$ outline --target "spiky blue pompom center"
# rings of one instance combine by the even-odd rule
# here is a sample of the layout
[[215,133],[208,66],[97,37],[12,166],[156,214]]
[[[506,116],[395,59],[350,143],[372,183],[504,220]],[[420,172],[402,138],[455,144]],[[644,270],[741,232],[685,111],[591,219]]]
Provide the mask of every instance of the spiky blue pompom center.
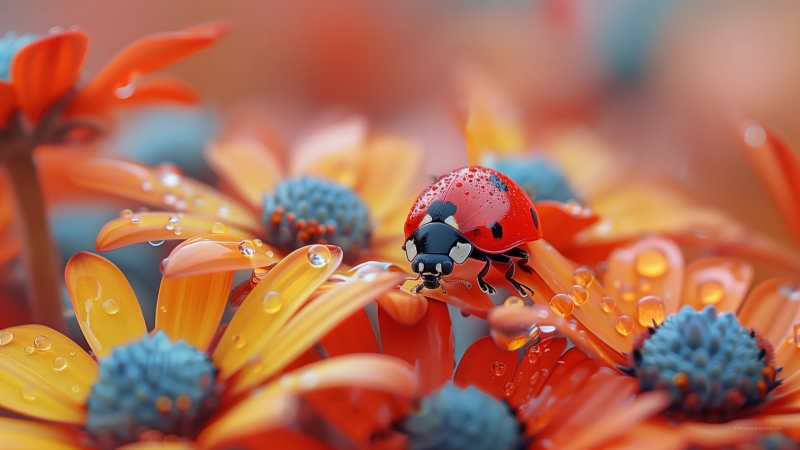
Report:
[[420,409],[405,420],[403,428],[408,437],[409,450],[428,450],[441,449],[464,450],[510,450],[519,448],[522,443],[521,427],[507,404],[500,402],[472,387],[462,390],[449,383],[422,401]]
[[181,437],[194,437],[203,421],[207,418],[216,406],[215,385],[216,371],[207,355],[182,341],[173,342],[160,330],[154,336],[147,336],[140,341],[116,349],[113,354],[99,360],[99,376],[92,388],[87,405],[87,417],[85,428],[102,449],[138,440],[143,433],[152,430]]
[[267,229],[269,243],[289,251],[311,244],[331,244],[341,247],[347,254],[368,247],[371,234],[369,211],[362,199],[350,189],[338,183],[314,177],[301,177],[284,180],[277,185],[274,191],[264,195],[263,222]]
[[531,158],[510,158],[498,160],[490,157],[484,164],[505,174],[520,186],[528,195],[530,199],[535,201],[550,200],[565,203],[577,199],[576,195],[569,185],[559,166],[549,159],[540,156]]
[[700,417],[712,420],[724,420],[741,407],[763,401],[767,392],[775,387],[773,366],[766,360],[767,350],[758,347],[755,333],[741,326],[733,313],[727,312],[718,315],[714,306],[709,306],[699,313],[689,306],[684,306],[677,315],[672,315],[646,339],[633,353],[633,371],[639,380],[642,391],[661,389],[671,392],[674,407],[691,417]]
[[10,80],[10,67],[13,59],[16,54],[20,50],[26,45],[36,40],[39,36],[27,33],[20,35],[14,32],[7,32],[0,40],[0,80],[6,81]]

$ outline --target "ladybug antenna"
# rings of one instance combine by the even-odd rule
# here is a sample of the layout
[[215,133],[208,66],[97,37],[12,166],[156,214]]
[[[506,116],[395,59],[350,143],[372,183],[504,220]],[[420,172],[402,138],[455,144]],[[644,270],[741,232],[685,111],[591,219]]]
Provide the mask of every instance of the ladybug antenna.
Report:
[[461,279],[446,279],[443,277],[439,280],[443,283],[461,283],[465,285],[468,289],[472,289],[472,284],[469,282],[465,280]]

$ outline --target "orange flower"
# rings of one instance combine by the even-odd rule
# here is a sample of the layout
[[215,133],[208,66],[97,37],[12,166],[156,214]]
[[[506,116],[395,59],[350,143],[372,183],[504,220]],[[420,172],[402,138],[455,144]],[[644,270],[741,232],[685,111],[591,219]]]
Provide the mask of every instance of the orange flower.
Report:
[[[701,259],[685,266],[683,254],[675,242],[659,237],[648,237],[619,248],[609,254],[607,271],[597,278],[589,271],[574,264],[545,243],[528,244],[532,265],[553,294],[548,303],[526,309],[524,313],[501,307],[489,312],[488,319],[495,332],[525,334],[533,326],[551,326],[568,337],[579,347],[613,365],[632,366],[642,381],[638,366],[643,342],[647,345],[649,336],[659,336],[654,324],[662,325],[668,317],[678,317],[672,322],[706,320],[709,331],[696,335],[705,340],[719,323],[738,319],[737,330],[755,330],[753,335],[740,334],[740,340],[754,352],[737,357],[752,359],[753,369],[748,373],[763,381],[742,381],[744,395],[731,390],[721,414],[710,400],[707,408],[695,398],[683,399],[673,398],[679,411],[692,412],[691,420],[660,423],[665,432],[678,432],[688,445],[732,445],[745,439],[755,440],[775,426],[796,439],[800,434],[800,406],[797,402],[800,349],[797,343],[800,321],[797,284],[787,279],[774,279],[764,282],[747,294],[753,277],[752,265],[734,258]],[[670,381],[688,389],[685,394],[691,397],[697,379],[708,376],[703,370],[687,371],[670,366],[676,377]],[[682,307],[698,310],[712,305],[721,313],[736,313],[736,319],[720,314],[718,322],[714,322],[715,314],[705,311],[695,320],[688,311],[674,316]],[[775,388],[776,367],[784,368],[778,374],[785,382]],[[664,354],[654,360],[665,363],[669,358]],[[705,423],[714,420],[726,420],[721,424]]]

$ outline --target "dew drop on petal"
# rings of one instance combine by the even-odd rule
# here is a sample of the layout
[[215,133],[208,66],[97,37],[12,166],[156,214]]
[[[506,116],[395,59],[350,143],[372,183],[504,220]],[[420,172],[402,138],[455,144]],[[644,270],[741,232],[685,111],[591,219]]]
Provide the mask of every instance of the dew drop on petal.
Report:
[[628,335],[633,329],[634,325],[633,320],[629,317],[625,315],[621,315],[618,319],[615,324],[615,328],[617,332],[624,336]]
[[159,312],[165,313],[167,312],[167,308],[164,306],[160,306],[159,310],[161,311]]
[[120,307],[118,302],[114,299],[107,299],[102,305],[102,310],[108,314],[113,315],[117,313],[119,311]]
[[504,384],[503,389],[505,395],[509,397],[514,394],[515,389],[515,385],[511,382],[508,382]]
[[653,320],[657,324],[661,324],[664,320],[664,305],[662,300],[656,296],[646,296],[639,300],[638,305],[638,317],[640,325],[644,327],[648,327],[653,326]]
[[255,248],[252,242],[248,240],[243,240],[238,244],[238,249],[242,255],[250,257],[255,254]]
[[246,339],[244,336],[240,335],[235,335],[232,337],[233,345],[234,343],[234,348],[239,349],[243,349],[246,345]]
[[177,201],[177,197],[173,194],[165,194],[162,199],[163,203],[170,206],[174,205]]
[[32,401],[36,399],[36,393],[35,389],[31,386],[26,385],[22,389],[22,395],[25,400]]
[[259,239],[254,239],[253,241],[256,246],[257,247],[261,247],[263,246],[263,242]]
[[167,223],[165,227],[167,229],[165,230],[171,231],[175,229],[175,225],[172,223]]
[[29,355],[33,354],[35,350],[34,347],[30,346],[25,346],[24,349],[25,353]]
[[574,304],[571,297],[565,294],[557,294],[551,298],[550,305],[551,310],[559,316],[564,317],[569,315],[573,312]]
[[76,394],[80,392],[80,388],[78,386],[74,385],[71,387],[71,391]]
[[576,284],[571,287],[569,291],[569,295],[575,305],[579,306],[585,303],[588,298],[588,293],[584,287]]
[[11,331],[7,330],[0,330],[0,346],[2,346],[6,345],[12,341],[13,339],[13,334]]
[[122,218],[128,219],[132,217],[134,215],[133,214],[132,210],[128,209],[125,209],[121,211],[119,217]]
[[609,313],[615,308],[615,302],[612,297],[606,296],[600,300],[600,304],[601,308],[604,312]]
[[131,218],[131,222],[134,223],[141,223],[141,219],[136,215],[133,215]]
[[521,307],[525,305],[524,301],[522,298],[515,296],[510,296],[504,301],[503,306],[506,307]]
[[278,312],[282,308],[283,299],[280,293],[273,291],[265,293],[262,303],[263,308],[266,313],[273,314]]
[[496,362],[492,365],[492,371],[497,377],[501,376],[505,373],[506,369],[506,365],[504,363]]
[[540,328],[535,324],[529,327],[525,327],[515,330],[502,330],[492,329],[490,334],[497,346],[503,349],[511,351],[519,349],[530,343],[537,343],[541,336]]
[[164,168],[162,174],[160,178],[160,182],[166,187],[174,187],[178,185],[181,181],[181,176],[177,173],[173,172],[170,168]]
[[59,356],[54,359],[54,366],[55,370],[61,371],[67,367],[67,360],[64,356]]
[[227,232],[227,226],[224,224],[219,222],[215,222],[212,226],[211,228],[211,232],[217,234],[223,234]]
[[166,241],[162,240],[158,240],[160,241],[148,241],[149,244],[154,247],[161,246]]
[[316,267],[321,267],[327,264],[331,257],[330,250],[324,245],[313,245],[308,249],[307,256],[311,264]]
[[659,277],[667,271],[668,265],[666,257],[660,250],[653,249],[644,251],[637,256],[635,265],[637,273],[643,276],[651,278]]
[[586,288],[588,288],[594,280],[594,275],[591,270],[585,267],[578,267],[574,272],[573,276],[573,280],[574,284]]
[[787,284],[779,287],[778,289],[779,293],[786,297],[789,301],[796,301],[800,300],[800,291],[796,285],[791,284]]
[[150,192],[152,190],[153,186],[151,182],[149,181],[143,181],[140,186],[142,191],[146,192]]
[[174,231],[174,233],[177,237],[178,236],[182,234],[182,231],[180,227],[176,227]]
[[229,216],[230,214],[230,210],[228,206],[223,204],[223,205],[219,207],[218,212],[219,216],[225,218]]
[[70,356],[75,356],[76,352],[72,350],[70,350],[69,353]]
[[746,129],[744,137],[745,141],[749,146],[754,147],[760,147],[765,143],[766,139],[766,135],[765,131],[761,126],[755,125],[751,125]]
[[34,346],[36,350],[41,351],[48,351],[51,347],[51,343],[48,337],[41,335],[43,336],[37,336],[34,340]]
[[721,301],[725,294],[723,286],[717,281],[712,280],[701,283],[697,288],[698,296],[703,304],[715,304]]

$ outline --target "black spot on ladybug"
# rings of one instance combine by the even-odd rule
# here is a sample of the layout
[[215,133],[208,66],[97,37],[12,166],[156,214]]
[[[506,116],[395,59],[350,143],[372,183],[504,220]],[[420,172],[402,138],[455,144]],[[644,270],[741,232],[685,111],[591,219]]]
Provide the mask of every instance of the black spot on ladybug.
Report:
[[537,229],[539,228],[538,217],[534,209],[532,208],[531,207],[530,211],[534,224]]
[[501,239],[503,234],[502,226],[501,226],[499,222],[493,222],[495,223],[491,226],[492,236],[497,239]]
[[508,192],[509,190],[506,184],[497,176],[493,174],[491,175],[490,176],[490,180],[494,185],[497,189],[503,192]]
[[457,208],[455,204],[449,201],[444,203],[440,200],[435,200],[437,201],[432,202],[428,209],[428,213],[431,217],[433,221],[438,221],[443,222],[447,218],[455,214]]

